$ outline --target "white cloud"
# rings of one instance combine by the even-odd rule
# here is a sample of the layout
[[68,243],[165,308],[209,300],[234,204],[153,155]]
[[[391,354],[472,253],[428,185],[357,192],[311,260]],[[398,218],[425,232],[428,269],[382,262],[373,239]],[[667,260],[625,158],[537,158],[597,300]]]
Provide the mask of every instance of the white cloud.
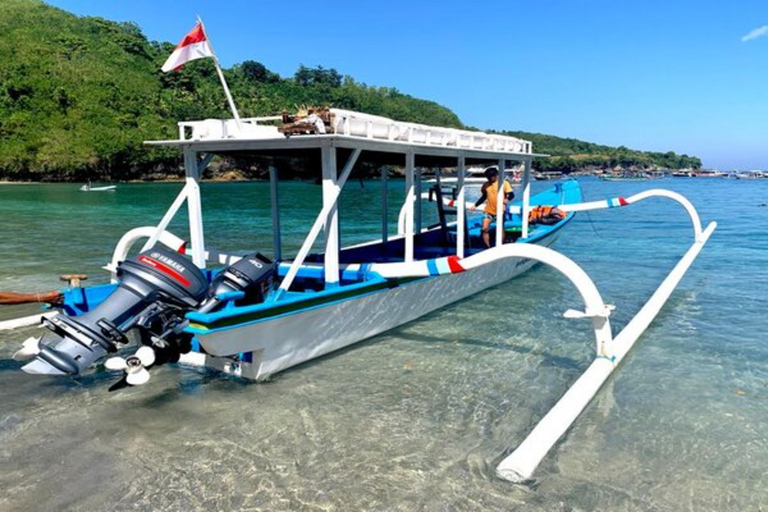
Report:
[[742,37],[740,41],[745,42],[762,37],[768,35],[768,25],[764,25],[751,31],[747,34]]

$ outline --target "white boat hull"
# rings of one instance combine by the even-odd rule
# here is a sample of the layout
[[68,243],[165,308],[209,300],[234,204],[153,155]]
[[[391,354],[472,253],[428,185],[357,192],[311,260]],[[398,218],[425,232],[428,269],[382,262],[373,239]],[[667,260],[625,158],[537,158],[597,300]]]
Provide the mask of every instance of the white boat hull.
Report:
[[91,187],[87,185],[83,185],[80,189],[81,191],[92,192],[94,192],[115,191],[117,187],[116,185],[97,187]]
[[[209,355],[205,364],[234,375],[260,380],[278,372],[356,343],[419,318],[429,313],[509,280],[529,270],[536,262],[517,258],[494,262],[463,273],[421,279],[392,288],[380,290],[354,298],[223,330],[195,336]],[[212,356],[226,356],[252,352],[252,363],[234,363],[230,360]],[[549,246],[556,240],[559,230],[541,241],[539,245]]]

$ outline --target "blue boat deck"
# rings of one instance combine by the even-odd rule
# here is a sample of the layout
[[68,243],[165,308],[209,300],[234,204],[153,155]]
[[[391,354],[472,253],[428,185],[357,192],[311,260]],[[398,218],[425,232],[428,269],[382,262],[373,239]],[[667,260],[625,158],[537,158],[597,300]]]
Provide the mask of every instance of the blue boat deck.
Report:
[[[264,303],[239,305],[236,300],[231,300],[220,310],[205,314],[192,312],[188,314],[188,319],[198,325],[191,331],[206,330],[205,326],[223,321],[227,323],[237,322],[237,317],[270,316],[272,312],[279,315],[288,310],[297,310],[323,303],[335,302],[390,286],[396,286],[398,280],[388,280],[367,269],[342,271],[338,285],[327,289],[324,281],[323,254],[314,254],[307,257],[289,291],[278,300],[270,296]],[[414,236],[414,258],[418,260],[433,259],[453,255],[456,251],[456,223],[438,226]],[[340,263],[381,263],[403,261],[406,243],[402,236],[387,241],[347,248],[340,251]],[[112,292],[116,285],[110,284],[66,290],[64,307],[69,315],[77,316],[94,308]],[[576,181],[566,181],[531,197],[531,205],[558,205],[578,202],[582,193]],[[467,256],[480,252],[486,249],[481,237],[481,220],[472,219],[467,225],[468,243],[465,252]],[[560,229],[572,218],[573,213],[568,213],[564,219],[553,225],[531,225],[528,238],[517,243],[534,243]],[[513,214],[505,223],[505,231],[511,239],[519,238],[522,222],[520,214]],[[282,279],[287,273],[290,263],[280,263],[277,276]],[[210,280],[218,270],[207,271]],[[495,223],[491,223],[491,231],[495,230]],[[492,245],[495,237],[490,236]],[[512,205],[521,205],[519,201]]]

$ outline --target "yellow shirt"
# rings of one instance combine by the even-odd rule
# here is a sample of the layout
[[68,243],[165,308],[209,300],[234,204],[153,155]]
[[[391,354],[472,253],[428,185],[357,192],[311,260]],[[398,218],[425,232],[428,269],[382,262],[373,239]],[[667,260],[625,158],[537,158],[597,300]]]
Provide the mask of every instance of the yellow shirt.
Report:
[[[497,215],[497,202],[498,190],[497,181],[490,185],[486,189],[486,199],[485,212],[490,215],[494,216]],[[512,192],[512,188],[508,181],[504,181],[503,191],[505,196],[510,192]]]

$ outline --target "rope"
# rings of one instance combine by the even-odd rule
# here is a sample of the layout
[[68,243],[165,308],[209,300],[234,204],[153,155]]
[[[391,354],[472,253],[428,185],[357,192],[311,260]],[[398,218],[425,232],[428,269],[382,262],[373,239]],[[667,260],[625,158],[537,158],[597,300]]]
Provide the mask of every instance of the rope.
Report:
[[[583,210],[586,215],[589,221],[591,227],[596,236],[600,238],[604,238],[602,234],[596,229],[589,213],[589,210]],[[583,188],[582,190],[580,186],[580,190],[581,201],[582,203],[586,202],[584,195]]]

